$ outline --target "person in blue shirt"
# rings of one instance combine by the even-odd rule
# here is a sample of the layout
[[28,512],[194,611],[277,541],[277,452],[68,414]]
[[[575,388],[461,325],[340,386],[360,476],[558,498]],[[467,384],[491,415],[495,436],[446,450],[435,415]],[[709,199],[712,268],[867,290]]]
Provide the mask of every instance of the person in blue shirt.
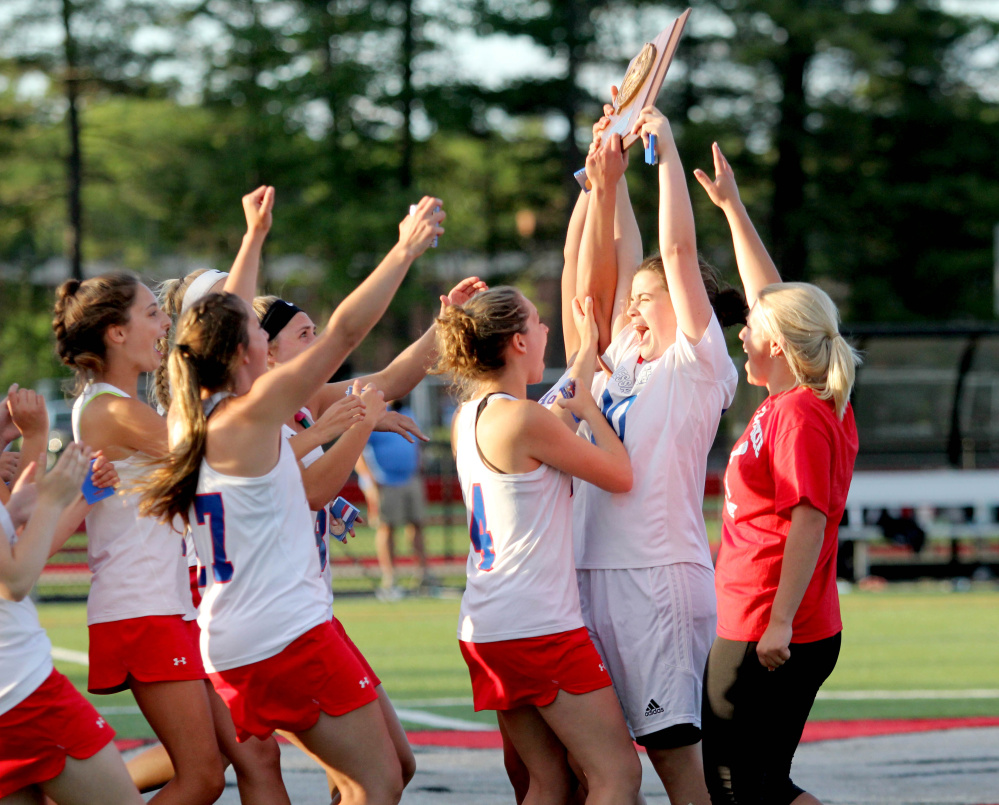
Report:
[[[376,548],[381,574],[381,587],[377,594],[384,600],[395,600],[401,597],[401,592],[395,584],[394,558],[395,554],[395,528],[404,527],[418,566],[416,578],[417,587],[428,583],[427,562],[424,544],[423,524],[425,503],[423,479],[420,472],[420,446],[395,433],[379,432],[372,433],[357,465],[360,484],[367,502],[369,519],[376,524]],[[407,416],[412,416],[412,411],[398,400],[389,406]]]

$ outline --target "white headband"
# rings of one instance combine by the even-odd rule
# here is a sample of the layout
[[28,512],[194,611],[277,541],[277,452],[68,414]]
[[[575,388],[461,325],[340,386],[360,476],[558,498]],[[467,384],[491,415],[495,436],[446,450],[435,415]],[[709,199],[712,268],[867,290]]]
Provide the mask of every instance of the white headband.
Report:
[[219,280],[223,280],[228,277],[227,273],[212,269],[208,269],[193,280],[186,290],[182,302],[181,313],[183,314],[195,304],[203,298],[208,295],[211,289]]

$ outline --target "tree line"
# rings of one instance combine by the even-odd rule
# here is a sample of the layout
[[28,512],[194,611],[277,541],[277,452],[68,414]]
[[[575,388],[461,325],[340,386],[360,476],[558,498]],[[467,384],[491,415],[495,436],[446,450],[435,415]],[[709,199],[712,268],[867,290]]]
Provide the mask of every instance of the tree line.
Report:
[[[427,323],[440,274],[487,266],[501,277],[530,269],[522,281],[543,283],[554,269],[575,191],[570,173],[582,165],[589,134],[611,80],[620,78],[630,57],[685,7],[671,2],[563,0],[7,0],[0,9],[0,313],[0,376],[14,372],[12,351],[42,350],[47,335],[42,321],[49,291],[23,282],[64,256],[75,273],[86,264],[164,271],[178,259],[225,267],[243,235],[238,197],[261,182],[278,187],[278,206],[267,255],[270,266],[291,257],[311,270],[265,274],[273,291],[319,290],[329,298],[350,287],[394,240],[396,224],[410,203],[426,192],[445,198],[449,215],[444,246],[405,287],[391,313],[400,338]],[[745,200],[785,277],[824,283],[853,322],[992,318],[992,235],[999,218],[999,68],[996,21],[947,12],[937,0],[690,0],[693,11],[659,104],[672,121],[686,165],[710,169],[710,142],[718,140],[735,168]],[[734,271],[725,223],[692,181],[701,250],[725,272]],[[649,251],[655,248],[656,184],[652,172],[631,169],[632,194]],[[46,372],[33,357],[19,371]]]

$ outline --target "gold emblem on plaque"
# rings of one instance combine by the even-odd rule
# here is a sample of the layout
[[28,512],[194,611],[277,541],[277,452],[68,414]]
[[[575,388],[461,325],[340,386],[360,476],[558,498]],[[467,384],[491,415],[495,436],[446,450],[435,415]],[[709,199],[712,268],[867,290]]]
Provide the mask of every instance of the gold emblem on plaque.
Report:
[[628,106],[644,83],[656,61],[657,51],[653,43],[647,43],[632,64],[623,80],[615,102],[615,111],[619,110]]

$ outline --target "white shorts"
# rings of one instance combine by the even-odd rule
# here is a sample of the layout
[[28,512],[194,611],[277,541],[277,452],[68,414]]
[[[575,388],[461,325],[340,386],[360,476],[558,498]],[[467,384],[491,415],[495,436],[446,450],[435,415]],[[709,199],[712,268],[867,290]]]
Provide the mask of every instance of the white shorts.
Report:
[[577,570],[577,575],[583,619],[593,641],[609,672],[633,737],[641,737],[679,724],[701,725],[702,680],[708,653],[716,633],[716,604],[713,570],[694,563],[682,563],[650,568]]

